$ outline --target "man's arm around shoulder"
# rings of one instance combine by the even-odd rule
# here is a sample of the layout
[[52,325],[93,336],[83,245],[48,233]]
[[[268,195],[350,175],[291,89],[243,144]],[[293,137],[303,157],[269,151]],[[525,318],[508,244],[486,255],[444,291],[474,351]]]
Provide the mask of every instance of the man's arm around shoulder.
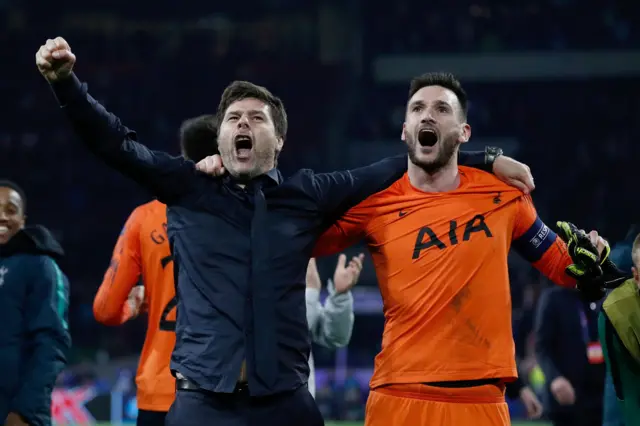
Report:
[[407,168],[407,155],[400,155],[387,158],[370,165],[350,170],[327,173],[313,174],[311,191],[318,204],[319,210],[326,215],[327,221],[333,221],[340,217],[343,213],[372,195],[385,189],[403,176]]
[[51,394],[57,377],[67,363],[66,357],[71,345],[71,340],[67,323],[69,292],[67,279],[55,262],[47,256],[33,257],[33,262],[30,266],[30,289],[25,309],[26,326],[25,367],[22,372],[21,385],[11,404],[10,411],[19,414],[30,424],[40,424],[36,419],[51,417]]
[[[313,190],[321,211],[329,216],[329,220],[334,221],[345,212],[370,196],[387,188],[407,171],[408,156],[404,154],[387,158],[370,165],[347,171],[319,174],[314,175]],[[501,151],[496,155],[490,155],[490,147],[483,151],[459,152],[459,164],[495,173],[499,179],[528,193],[534,188],[533,179],[527,166],[512,159],[501,155]]]

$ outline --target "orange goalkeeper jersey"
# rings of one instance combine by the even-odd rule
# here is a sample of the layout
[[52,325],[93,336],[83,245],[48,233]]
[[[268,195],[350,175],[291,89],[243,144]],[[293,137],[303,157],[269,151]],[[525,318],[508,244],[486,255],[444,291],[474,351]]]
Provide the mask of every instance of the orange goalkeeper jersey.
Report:
[[315,256],[336,253],[364,238],[372,255],[383,301],[385,320],[381,351],[376,358],[371,387],[400,383],[417,383],[498,378],[510,381],[517,377],[511,325],[511,306],[507,256],[512,246],[557,284],[575,287],[575,282],[563,270],[571,261],[564,244],[538,217],[530,198],[487,172],[460,166],[460,184],[457,190],[440,193],[427,193],[414,188],[406,175],[385,190],[370,197],[351,209],[323,235],[317,246]]
[[148,323],[146,336],[140,359],[136,380],[137,388],[137,402],[140,409],[154,411],[168,411],[175,397],[175,381],[169,369],[170,358],[175,344],[175,327],[176,305],[172,259],[166,231],[166,206],[158,201],[152,201],[135,209],[128,219],[114,249],[112,260],[94,301],[94,315],[99,322],[109,325],[119,325],[131,318],[132,314],[126,302],[131,289],[141,281],[145,289],[145,298],[148,304]]

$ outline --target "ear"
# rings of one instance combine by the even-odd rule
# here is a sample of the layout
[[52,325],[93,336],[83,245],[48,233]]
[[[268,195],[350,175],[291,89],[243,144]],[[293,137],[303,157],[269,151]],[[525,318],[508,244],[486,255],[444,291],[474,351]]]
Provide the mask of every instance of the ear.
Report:
[[26,214],[25,216],[24,214],[20,225],[21,230],[23,228],[24,228],[27,218]]
[[459,143],[464,143],[468,142],[471,136],[471,126],[467,123],[463,123],[460,132],[458,140]]
[[406,122],[403,122],[401,136],[401,140],[406,142]]
[[637,268],[635,267],[636,266],[632,267],[632,272],[634,280],[639,289],[640,289],[640,274]]
[[276,151],[279,152],[282,150],[284,144],[284,140],[282,138],[278,138],[277,141],[276,147]]

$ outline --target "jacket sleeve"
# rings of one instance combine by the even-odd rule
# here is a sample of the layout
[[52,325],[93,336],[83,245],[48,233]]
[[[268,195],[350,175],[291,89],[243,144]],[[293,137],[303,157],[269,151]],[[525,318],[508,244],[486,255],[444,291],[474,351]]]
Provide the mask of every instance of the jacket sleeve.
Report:
[[[314,175],[313,184],[313,194],[318,203],[319,208],[325,215],[327,229],[319,240],[314,249],[314,258],[339,253],[362,239],[371,209],[366,208],[368,197],[387,188],[406,173],[408,159],[406,155],[401,155],[384,159],[371,165],[347,171],[319,174]],[[491,172],[492,164],[486,164],[486,154],[481,151],[459,152],[459,164]]]
[[315,288],[306,288],[305,292],[307,321],[309,329],[312,334],[313,339],[313,334],[319,322],[319,319],[323,310],[323,306],[320,302],[320,290]]
[[557,299],[558,293],[552,289],[547,289],[539,299],[535,323],[535,333],[536,337],[535,350],[537,360],[545,376],[546,382],[550,384],[553,380],[561,375],[554,361],[555,356],[554,347],[556,344],[558,318],[557,317],[558,302]]
[[385,189],[403,176],[407,169],[407,155],[401,155],[387,158],[367,166],[345,171],[317,174],[313,175],[311,192],[313,197],[316,201],[319,211],[324,214],[327,225],[336,220],[345,212],[374,194]]
[[349,342],[351,338],[354,323],[353,298],[351,292],[340,294],[336,294],[332,281],[329,280],[328,287],[329,295],[323,307],[319,300],[319,291],[314,289],[307,289],[307,316],[313,342],[332,349],[346,346]]
[[151,150],[137,141],[136,133],[123,125],[118,117],[108,111],[88,93],[86,84],[82,84],[73,73],[69,78],[51,84],[51,86],[61,108],[66,114],[81,142],[92,152],[108,165],[135,181],[149,191],[164,203],[173,203],[189,193],[194,187],[195,166],[193,162],[158,151]]
[[[624,390],[626,380],[632,381],[635,378],[629,374],[625,375],[620,373],[625,364],[634,365],[632,356],[626,356],[626,350],[604,310],[600,312],[598,319],[598,335],[601,344],[607,370],[607,373],[610,377],[616,398],[621,401],[625,400]],[[610,404],[605,399],[605,406]]]
[[18,413],[31,424],[40,416],[51,416],[51,393],[58,375],[66,364],[66,357],[71,345],[71,340],[68,328],[68,308],[69,294],[68,281],[56,263],[47,256],[35,257],[35,264],[30,267],[30,288],[26,311],[26,322],[27,353],[26,367],[21,378],[21,386],[11,403],[11,411]]
[[[328,223],[332,222],[340,217],[343,213],[372,195],[387,188],[406,173],[408,158],[406,154],[387,158],[370,165],[350,170],[329,173],[315,174],[313,178],[313,195],[317,202],[320,211],[327,215]],[[467,152],[460,155],[461,165],[483,169],[492,168],[492,165],[485,165],[485,154],[481,152]]]
[[458,163],[460,166],[464,166],[476,168],[493,174],[493,163],[488,163],[487,160],[488,159],[485,151],[459,151],[458,159]]

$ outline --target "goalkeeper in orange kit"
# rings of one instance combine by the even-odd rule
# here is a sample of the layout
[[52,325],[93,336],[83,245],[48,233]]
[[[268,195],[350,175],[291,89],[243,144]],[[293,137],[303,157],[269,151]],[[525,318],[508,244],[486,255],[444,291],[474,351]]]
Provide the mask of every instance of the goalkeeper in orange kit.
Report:
[[315,256],[334,253],[364,239],[372,255],[384,304],[385,323],[381,351],[376,358],[364,423],[368,426],[432,425],[468,425],[483,426],[510,425],[509,414],[504,398],[505,384],[517,378],[511,327],[511,305],[507,258],[512,247],[556,284],[571,288],[577,285],[587,297],[601,297],[604,284],[601,263],[607,260],[609,251],[606,242],[595,233],[588,235],[565,223],[560,224],[560,238],[539,218],[530,197],[481,170],[458,166],[457,155],[460,145],[470,140],[471,128],[466,122],[468,99],[459,82],[450,74],[429,73],[412,80],[402,134],[409,151],[408,173],[390,186],[353,207],[328,230],[317,244]]

